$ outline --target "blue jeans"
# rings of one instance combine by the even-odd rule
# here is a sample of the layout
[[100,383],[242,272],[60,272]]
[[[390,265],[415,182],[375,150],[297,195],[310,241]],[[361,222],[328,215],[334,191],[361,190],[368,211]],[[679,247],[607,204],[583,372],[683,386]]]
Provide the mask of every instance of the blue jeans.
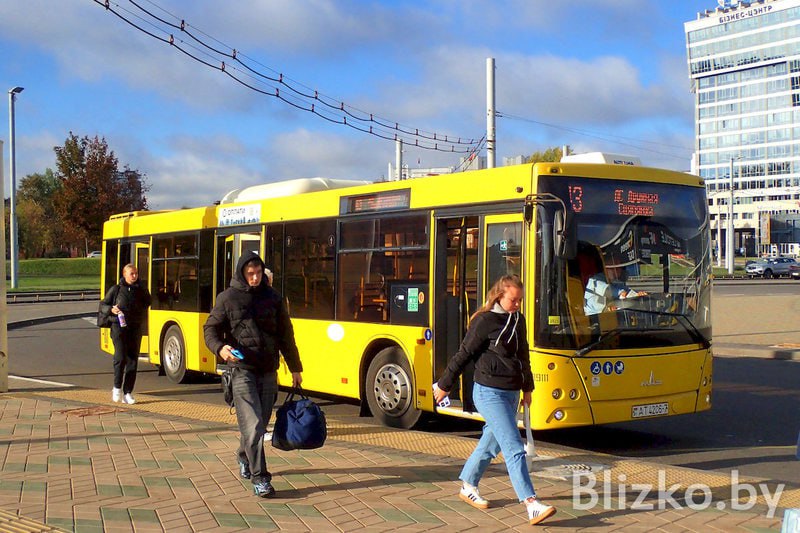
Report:
[[271,416],[278,389],[277,382],[277,376],[275,372],[262,374],[240,368],[236,368],[233,374],[233,387],[234,403],[240,434],[240,444],[237,453],[239,461],[249,465],[252,475],[252,483],[258,483],[264,481],[271,481],[272,476],[267,469],[263,439],[267,424]]
[[536,496],[528,469],[525,451],[516,419],[520,398],[520,392],[489,387],[474,383],[473,399],[478,411],[486,421],[481,437],[476,448],[466,462],[459,477],[463,481],[477,487],[480,480],[493,459],[502,451],[511,481],[519,501]]

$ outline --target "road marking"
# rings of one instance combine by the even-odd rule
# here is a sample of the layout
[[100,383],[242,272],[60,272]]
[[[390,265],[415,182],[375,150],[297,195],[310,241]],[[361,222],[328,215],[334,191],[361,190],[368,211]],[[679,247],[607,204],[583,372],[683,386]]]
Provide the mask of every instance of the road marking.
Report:
[[74,387],[73,384],[57,382],[50,381],[33,378],[24,377],[20,376],[11,375],[7,376],[12,379],[15,379],[32,382],[40,384],[56,386],[65,387]]

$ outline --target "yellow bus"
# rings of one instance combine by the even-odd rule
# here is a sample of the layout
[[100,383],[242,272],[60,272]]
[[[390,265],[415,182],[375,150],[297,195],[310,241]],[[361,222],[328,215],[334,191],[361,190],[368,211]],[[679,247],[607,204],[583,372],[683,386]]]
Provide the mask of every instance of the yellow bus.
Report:
[[[538,163],[372,184],[315,178],[294,180],[233,191],[214,206],[161,212],[131,212],[113,216],[104,224],[102,290],[114,285],[124,264],[134,262],[153,297],[141,350],[171,381],[182,382],[196,372],[217,373],[217,358],[204,346],[202,328],[216,297],[230,282],[231,270],[243,252],[258,251],[274,274],[273,285],[288,302],[303,363],[305,389],[357,400],[385,425],[411,428],[426,411],[480,420],[472,401],[471,369],[466,371],[446,408],[434,407],[431,389],[462,340],[470,318],[495,280],[505,273],[520,274],[527,288],[522,308],[527,320],[535,385],[531,425],[536,429],[571,427],[691,413],[710,409],[712,372],[708,211],[704,183],[694,175],[625,164]],[[600,310],[588,309],[588,287],[607,266],[621,268],[638,296],[609,302]],[[108,330],[101,330],[101,348],[113,352]],[[290,373],[282,366],[278,382],[290,384]]]

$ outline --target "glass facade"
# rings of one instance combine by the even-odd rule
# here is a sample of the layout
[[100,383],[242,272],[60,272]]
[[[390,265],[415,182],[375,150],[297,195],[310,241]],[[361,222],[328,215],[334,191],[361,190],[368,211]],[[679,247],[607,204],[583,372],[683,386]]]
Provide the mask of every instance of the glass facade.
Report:
[[[695,158],[693,171],[706,180],[712,214],[729,202],[731,181],[736,192],[734,221],[737,235],[747,231],[757,241],[757,212],[796,211],[800,197],[800,0],[762,0],[750,2],[732,2],[732,7],[712,9],[698,15],[698,19],[685,23],[689,73],[695,98]],[[777,196],[791,201],[775,204]],[[750,216],[735,216],[746,211]]]

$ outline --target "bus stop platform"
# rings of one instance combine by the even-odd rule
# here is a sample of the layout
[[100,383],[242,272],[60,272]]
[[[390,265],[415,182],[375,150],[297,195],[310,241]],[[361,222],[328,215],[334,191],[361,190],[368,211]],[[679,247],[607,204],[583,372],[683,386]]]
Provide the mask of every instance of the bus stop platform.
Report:
[[[9,393],[0,394],[0,532],[43,531],[105,532],[167,531],[171,532],[286,531],[530,531],[524,507],[517,502],[502,462],[491,465],[481,484],[481,494],[492,503],[488,510],[477,510],[458,499],[458,473],[477,441],[464,437],[375,426],[360,418],[328,418],[329,438],[320,449],[286,452],[267,447],[268,461],[277,495],[265,500],[252,494],[250,481],[240,479],[235,454],[239,439],[234,416],[227,408],[139,394],[135,405],[114,404],[107,390],[50,388],[41,384],[23,385],[12,383]],[[731,480],[730,476],[603,455],[538,449],[538,457],[531,461],[534,484],[541,500],[556,507],[558,513],[537,527],[545,531],[780,531],[785,508],[800,507],[800,487],[785,487],[778,496],[774,484],[755,479]]]

